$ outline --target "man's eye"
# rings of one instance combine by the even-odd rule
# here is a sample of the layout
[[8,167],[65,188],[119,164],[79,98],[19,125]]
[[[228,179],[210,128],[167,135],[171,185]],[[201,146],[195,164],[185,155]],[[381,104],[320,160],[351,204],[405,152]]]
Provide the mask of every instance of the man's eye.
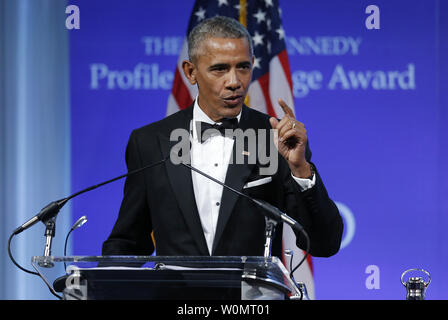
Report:
[[243,70],[247,70],[250,69],[250,65],[243,65],[239,67],[239,68]]

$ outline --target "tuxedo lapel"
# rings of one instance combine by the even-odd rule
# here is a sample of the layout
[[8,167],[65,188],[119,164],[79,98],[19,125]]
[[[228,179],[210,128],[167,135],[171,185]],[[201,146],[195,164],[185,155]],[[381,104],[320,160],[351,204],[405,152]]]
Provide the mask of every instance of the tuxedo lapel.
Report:
[[[239,164],[235,163],[237,148],[236,140],[233,147],[231,159],[233,160],[231,164],[229,164],[226,175],[225,184],[241,192],[247,179],[256,165],[247,163],[247,156],[244,156],[244,164]],[[224,187],[221,200],[221,204],[214,241],[212,255],[221,239],[223,232],[231,214],[239,197],[238,195]],[[239,125],[239,128],[244,131],[250,128],[256,129],[255,125],[248,116],[248,111],[247,107],[243,106],[242,113]],[[247,140],[246,142],[245,140],[244,151],[248,150]]]
[[[180,208],[185,218],[186,223],[202,255],[209,255],[207,246],[200,220],[195,199],[191,171],[185,166],[173,164],[171,160],[165,161],[168,178]],[[178,128],[187,130],[188,133],[190,129],[190,123],[192,119],[192,106],[182,112],[182,116],[173,121],[173,126],[170,126],[170,130],[162,134],[158,134],[160,146],[164,157],[168,157],[172,149],[179,141],[170,141],[170,131]],[[184,149],[189,155],[182,155],[186,158],[190,159],[190,148]]]

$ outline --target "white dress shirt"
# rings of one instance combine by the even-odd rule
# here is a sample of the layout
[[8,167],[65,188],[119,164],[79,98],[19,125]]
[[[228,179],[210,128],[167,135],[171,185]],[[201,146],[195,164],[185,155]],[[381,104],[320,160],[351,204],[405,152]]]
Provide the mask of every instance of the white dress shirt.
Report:
[[[232,153],[234,141],[232,138],[219,135],[213,135],[202,143],[199,142],[195,124],[198,121],[214,124],[215,122],[209,118],[199,106],[196,97],[193,109],[193,118],[190,125],[191,151],[191,165],[220,181],[224,183],[225,181],[228,166]],[[222,186],[210,180],[196,172],[192,171],[192,181],[196,203],[201,223],[210,255],[211,254],[213,246],[223,190]],[[315,185],[315,176],[312,180],[293,177],[303,191],[310,188]],[[238,122],[241,117],[241,111],[237,116]]]

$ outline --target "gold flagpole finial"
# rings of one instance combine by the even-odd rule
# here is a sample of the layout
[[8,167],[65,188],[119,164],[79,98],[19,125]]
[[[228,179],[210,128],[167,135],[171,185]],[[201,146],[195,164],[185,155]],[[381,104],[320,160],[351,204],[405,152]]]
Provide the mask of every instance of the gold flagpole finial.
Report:
[[[247,28],[247,4],[246,0],[240,0],[239,7],[239,21],[243,26]],[[250,106],[250,99],[249,94],[247,94],[244,102],[247,106]]]
[[247,6],[246,0],[240,0],[240,4],[239,6],[240,10],[239,21],[241,24],[247,28],[247,17],[246,4]]

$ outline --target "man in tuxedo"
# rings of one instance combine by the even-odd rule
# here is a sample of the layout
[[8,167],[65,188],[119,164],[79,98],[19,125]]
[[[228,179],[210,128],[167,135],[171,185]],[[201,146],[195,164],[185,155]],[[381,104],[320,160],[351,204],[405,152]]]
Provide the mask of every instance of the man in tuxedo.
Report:
[[[177,143],[169,138],[174,130],[182,129],[188,133],[190,147],[183,156],[195,167],[235,189],[253,197],[264,200],[277,207],[299,222],[307,232],[311,240],[310,253],[315,256],[331,256],[339,250],[343,226],[337,207],[329,197],[320,176],[311,160],[311,156],[304,124],[295,119],[293,112],[284,101],[278,100],[285,113],[282,119],[273,118],[243,105],[251,79],[254,60],[251,37],[245,28],[235,20],[223,17],[216,17],[204,21],[194,28],[189,36],[189,61],[183,61],[183,71],[190,83],[198,86],[198,95],[191,106],[159,121],[135,130],[131,133],[126,151],[126,162],[129,171],[157,162],[168,157]],[[124,189],[124,196],[117,221],[109,237],[103,244],[103,255],[151,255],[155,248],[158,255],[176,255],[263,256],[265,239],[265,219],[260,210],[253,202],[232,192],[182,165],[167,160],[162,164],[127,177]],[[227,135],[216,134],[207,136],[202,134],[201,127],[213,127],[219,133],[224,128],[230,129],[253,130],[257,136],[257,144],[261,138],[259,131],[276,129],[275,150],[269,154],[278,162],[275,172],[267,176],[261,174],[263,167],[262,161],[234,161],[237,152],[236,141]],[[273,255],[281,256],[282,225],[278,224],[272,248]],[[306,247],[305,238],[297,233],[297,244],[301,249]],[[243,149],[242,160],[247,160],[250,155],[249,149]]]

